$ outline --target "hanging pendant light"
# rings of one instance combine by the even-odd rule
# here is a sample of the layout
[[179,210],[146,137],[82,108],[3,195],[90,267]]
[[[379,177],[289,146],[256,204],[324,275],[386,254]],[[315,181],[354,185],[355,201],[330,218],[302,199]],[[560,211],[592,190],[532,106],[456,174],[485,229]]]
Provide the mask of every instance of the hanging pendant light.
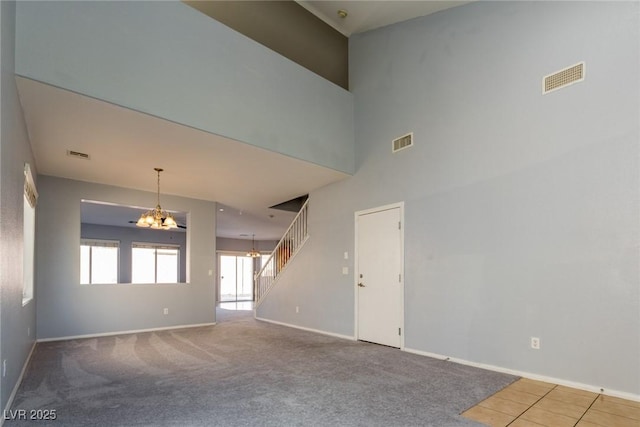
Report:
[[255,245],[254,234],[252,234],[252,250],[248,252],[247,252],[246,256],[249,257],[256,258],[261,256],[260,252],[256,251],[255,249]]
[[160,202],[160,173],[164,170],[161,168],[153,168],[157,173],[157,204],[155,208],[142,214],[136,224],[139,227],[156,229],[169,230],[177,227],[177,224],[171,214],[162,209]]

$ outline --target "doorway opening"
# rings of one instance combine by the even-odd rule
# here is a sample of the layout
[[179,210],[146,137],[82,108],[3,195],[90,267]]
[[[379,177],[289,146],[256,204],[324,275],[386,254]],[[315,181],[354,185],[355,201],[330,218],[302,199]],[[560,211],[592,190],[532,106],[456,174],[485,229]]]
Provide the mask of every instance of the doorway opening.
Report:
[[231,302],[254,301],[254,287],[255,259],[247,256],[235,254],[219,254],[219,269],[220,273],[219,288],[219,302]]

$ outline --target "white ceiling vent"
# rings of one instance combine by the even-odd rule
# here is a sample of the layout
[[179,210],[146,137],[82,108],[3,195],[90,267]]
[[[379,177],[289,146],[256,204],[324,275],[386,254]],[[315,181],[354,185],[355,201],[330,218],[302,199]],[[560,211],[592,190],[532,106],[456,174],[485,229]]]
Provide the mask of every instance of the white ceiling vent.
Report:
[[89,160],[90,158],[90,156],[88,154],[76,151],[71,150],[67,150],[67,155],[73,157],[81,159]]
[[543,94],[545,94],[584,80],[585,76],[585,63],[582,62],[546,76],[543,79]]
[[413,144],[413,133],[409,133],[407,134],[397,138],[392,141],[392,152],[394,153],[398,151],[412,146]]

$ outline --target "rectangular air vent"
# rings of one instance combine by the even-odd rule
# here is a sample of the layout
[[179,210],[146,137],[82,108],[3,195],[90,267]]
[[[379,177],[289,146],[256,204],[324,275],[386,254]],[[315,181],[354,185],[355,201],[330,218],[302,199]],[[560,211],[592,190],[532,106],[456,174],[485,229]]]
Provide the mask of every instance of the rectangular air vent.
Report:
[[543,79],[543,94],[545,94],[584,80],[585,74],[585,63],[582,62],[546,76]]
[[405,135],[397,138],[392,141],[392,152],[394,153],[398,151],[412,146],[413,144],[413,133],[409,133]]
[[76,151],[71,150],[67,150],[67,155],[73,157],[89,160],[90,158],[90,156],[88,154]]

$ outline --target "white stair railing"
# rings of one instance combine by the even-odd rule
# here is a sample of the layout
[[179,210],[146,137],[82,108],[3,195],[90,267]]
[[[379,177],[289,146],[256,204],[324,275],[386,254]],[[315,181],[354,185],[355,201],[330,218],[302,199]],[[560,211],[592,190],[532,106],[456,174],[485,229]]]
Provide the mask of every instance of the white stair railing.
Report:
[[279,242],[269,257],[262,266],[260,271],[255,274],[256,299],[255,306],[257,307],[261,302],[263,298],[272,286],[276,278],[304,243],[308,237],[307,221],[308,211],[308,199],[304,204]]

